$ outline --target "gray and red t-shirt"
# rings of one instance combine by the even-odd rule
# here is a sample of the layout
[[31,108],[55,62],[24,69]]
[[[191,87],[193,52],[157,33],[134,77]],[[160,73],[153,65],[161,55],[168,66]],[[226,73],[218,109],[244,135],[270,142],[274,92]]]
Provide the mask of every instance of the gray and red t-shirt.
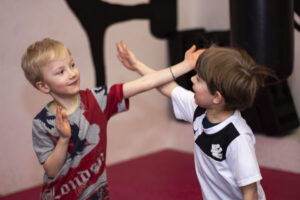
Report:
[[[107,138],[106,133],[108,120],[112,115],[129,109],[129,100],[123,98],[123,84],[118,84],[110,87],[104,86],[90,90],[80,91],[79,100],[79,104],[77,108],[72,114],[68,115],[68,120],[71,127],[71,137],[66,160],[63,166],[55,178],[49,178],[45,173],[44,178],[44,182],[41,199],[109,199],[106,174],[106,144]],[[33,119],[33,145],[39,161],[42,165],[52,152],[59,138],[59,133],[56,129],[55,124],[56,115],[47,106]]]

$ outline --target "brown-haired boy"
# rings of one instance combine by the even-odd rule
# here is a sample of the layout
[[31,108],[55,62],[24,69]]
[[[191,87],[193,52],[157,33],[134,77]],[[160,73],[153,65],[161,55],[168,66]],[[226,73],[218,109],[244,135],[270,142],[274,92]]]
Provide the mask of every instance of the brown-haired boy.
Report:
[[[227,48],[212,46],[199,56],[196,66],[196,70],[197,74],[191,78],[193,85],[193,92],[185,89],[181,87],[174,81],[158,88],[161,93],[172,99],[173,107],[176,118],[187,121],[193,124],[195,165],[197,176],[201,186],[203,197],[206,200],[257,199],[265,199],[265,194],[260,184],[261,176],[255,153],[255,138],[250,128],[241,115],[240,111],[251,106],[259,87],[263,85],[265,76],[273,76],[272,72],[267,68],[256,64],[252,58],[245,52],[231,48]],[[138,60],[123,41],[117,44],[119,60],[129,69],[137,72],[142,75],[146,75],[156,72]],[[170,74],[174,67],[170,67]]]

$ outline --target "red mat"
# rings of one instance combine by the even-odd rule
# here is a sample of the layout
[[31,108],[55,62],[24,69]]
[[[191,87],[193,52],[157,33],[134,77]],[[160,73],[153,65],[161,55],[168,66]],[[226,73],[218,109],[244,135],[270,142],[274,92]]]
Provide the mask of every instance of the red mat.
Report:
[[[108,179],[110,190],[110,195],[112,200],[139,200],[141,199],[146,200],[150,199],[161,200],[186,200],[202,199],[200,187],[194,170],[193,155],[172,150],[165,150],[160,152],[135,159],[117,164],[108,167]],[[268,200],[300,200],[300,174],[298,174],[263,168],[261,168],[263,179],[262,184]],[[22,200],[27,199],[34,200],[38,200],[41,187],[36,187],[36,188],[4,197],[0,198],[2,200]]]
[[194,168],[193,155],[170,150],[165,150],[160,152],[142,157],[136,159],[111,166],[108,169],[108,178],[111,196],[112,200],[126,199],[161,200],[173,200],[180,199],[199,200],[201,195],[201,190],[195,172]]

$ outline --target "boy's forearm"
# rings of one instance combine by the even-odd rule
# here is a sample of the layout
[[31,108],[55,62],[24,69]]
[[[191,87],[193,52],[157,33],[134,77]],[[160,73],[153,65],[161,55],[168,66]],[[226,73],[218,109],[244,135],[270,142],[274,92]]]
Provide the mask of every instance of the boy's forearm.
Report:
[[124,66],[131,70],[133,70],[144,76],[142,79],[140,79],[126,83],[123,86],[124,97],[130,97],[141,92],[151,89],[154,87],[158,89],[161,93],[169,97],[170,97],[173,89],[178,86],[174,80],[178,77],[194,69],[196,62],[198,58],[204,51],[204,49],[200,50],[196,50],[196,46],[194,45],[189,49],[185,52],[184,61],[181,62],[164,70],[160,70],[158,74],[155,70],[154,70],[138,60],[132,52],[131,52],[123,40],[117,44],[118,56],[119,60],[123,63]]
[[48,177],[53,178],[55,177],[62,167],[63,166],[66,159],[67,152],[69,144],[69,138],[64,138],[60,137],[56,145],[54,150],[48,157],[45,162],[43,166],[46,173]]
[[[174,91],[172,90],[178,86],[178,84],[173,80],[171,80],[171,81],[161,86],[160,86],[156,88],[160,91],[159,92],[166,96],[170,98],[171,96],[171,92]],[[155,72],[157,71],[149,67],[140,61],[139,60],[135,66],[137,70],[137,72],[141,75],[145,75]],[[175,77],[175,78],[178,77],[188,72],[193,69],[192,67],[186,71],[178,73],[176,71],[178,66],[180,67],[185,63],[183,62],[182,62],[170,67],[172,71],[173,72],[169,71],[172,76],[171,72]],[[175,69],[172,68],[175,67]],[[174,79],[174,77],[172,75],[173,78]]]
[[171,94],[173,90],[174,89],[179,86],[178,85],[175,81],[173,81],[157,88],[161,94],[165,95],[167,97],[171,98]]
[[[192,70],[195,67],[192,67],[188,64],[185,62],[183,61],[179,63],[169,67],[170,69],[171,67],[172,72],[170,71],[171,76],[173,74],[176,78]],[[138,73],[141,75],[146,75],[158,71],[151,68],[143,63],[139,61],[135,64],[135,68],[136,67]],[[161,69],[160,71],[162,71]]]
[[182,74],[181,70],[178,74],[177,70],[179,66],[180,67],[184,62],[183,62],[176,65],[169,67],[169,70],[171,75],[173,79],[173,80],[168,83],[161,86],[157,88],[159,91],[159,92],[168,97],[171,98],[171,94],[174,88],[178,87],[178,85],[175,81],[176,78],[192,70],[194,68],[187,68],[187,71],[184,71]]
[[155,72],[157,71],[153,69],[143,63],[139,61],[137,61],[136,65],[135,63],[135,68],[137,69],[136,71],[142,76]]
[[[172,69],[172,74],[169,68],[167,68],[157,71],[153,70],[145,65],[141,64],[136,68],[139,74],[144,75],[144,76],[139,79],[124,84],[123,90],[124,92],[124,97],[129,97],[148,90],[155,88],[157,88],[163,85],[173,81],[173,76],[177,77],[182,75],[182,74],[186,73],[192,69],[192,67],[188,65],[189,64],[185,62],[181,62],[171,67],[173,68]],[[172,82],[172,87],[164,87],[165,89],[161,91],[163,94],[170,97],[172,89],[178,85],[174,82]],[[166,88],[168,88],[168,90],[166,90]]]

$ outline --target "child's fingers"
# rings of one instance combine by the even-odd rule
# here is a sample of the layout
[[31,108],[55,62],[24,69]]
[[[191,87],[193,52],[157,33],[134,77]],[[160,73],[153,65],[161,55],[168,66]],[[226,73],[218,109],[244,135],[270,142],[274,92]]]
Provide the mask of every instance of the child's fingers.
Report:
[[196,45],[193,44],[188,51],[190,54],[190,52],[194,52],[196,49]]
[[125,42],[123,41],[125,40],[121,40],[121,44],[123,49],[126,49],[127,46]]
[[121,42],[123,52],[128,58],[130,54],[130,52],[129,48],[123,40]]
[[121,47],[120,43],[117,43],[116,45],[118,53],[121,54],[123,53],[122,47]]
[[124,42],[125,41],[122,41],[116,44],[119,58],[126,59],[128,59],[129,55],[129,50],[127,46]]
[[124,47],[123,45],[124,50],[128,53],[130,51],[129,48],[125,43],[124,41]]
[[188,49],[185,53],[185,57],[187,58],[191,58],[193,52],[195,51],[196,47],[197,46],[193,45],[189,48],[191,49]]
[[119,43],[117,41],[116,46],[118,53],[120,50]]
[[197,58],[203,53],[204,53],[206,49],[200,49],[196,51],[195,54]]
[[59,106],[58,105],[56,112],[56,125],[59,129],[61,126],[62,120],[62,116],[61,112],[62,108]]
[[194,51],[195,55],[200,55],[206,50],[204,49],[201,49],[197,50],[195,53]]
[[116,43],[117,49],[119,52],[123,52],[124,47],[123,46],[122,41]]
[[62,117],[62,121],[65,122],[67,121],[67,114],[63,112],[61,116]]
[[58,116],[55,116],[59,119],[61,119],[61,112],[62,108],[59,106],[57,106],[56,115]]
[[61,136],[65,137],[70,135],[70,129],[69,131],[70,127],[69,129],[70,126],[67,118],[67,114],[64,112],[62,112],[62,107],[60,106],[58,106],[56,112],[56,128],[59,132],[61,135]]

